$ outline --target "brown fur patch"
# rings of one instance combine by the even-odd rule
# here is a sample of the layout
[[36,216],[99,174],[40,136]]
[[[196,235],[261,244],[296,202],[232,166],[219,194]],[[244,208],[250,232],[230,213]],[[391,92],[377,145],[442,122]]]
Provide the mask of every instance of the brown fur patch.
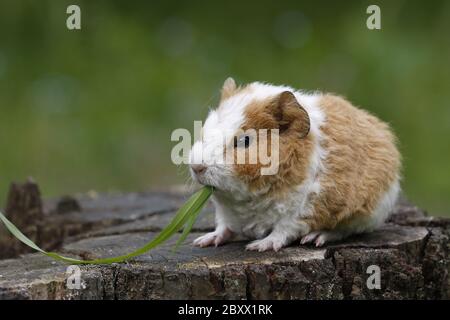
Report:
[[[270,185],[270,193],[279,195],[284,193],[294,186],[299,184],[305,179],[308,166],[308,159],[313,147],[313,138],[308,134],[310,125],[308,115],[304,109],[299,105],[292,93],[282,93],[281,95],[265,100],[256,101],[248,105],[245,111],[245,122],[242,127],[242,130],[255,129],[280,129],[279,142],[279,169],[278,174],[262,176],[260,173],[263,166],[259,160],[256,164],[235,164],[234,169],[241,179],[244,180],[252,191],[260,190]],[[260,141],[258,140],[248,148],[247,152],[257,152],[255,149]],[[271,139],[269,131],[266,139],[268,146],[268,151],[270,155],[272,151],[270,149]]]
[[400,155],[396,147],[396,139],[388,125],[367,112],[353,106],[343,98],[331,95],[325,95],[321,100],[320,105],[326,116],[325,125],[321,128],[324,135],[323,146],[328,153],[325,163],[326,173],[320,178],[321,188],[321,193],[314,198],[314,215],[308,222],[312,230],[329,229],[344,225],[356,218],[364,218],[371,214],[382,196],[398,176],[400,169]]

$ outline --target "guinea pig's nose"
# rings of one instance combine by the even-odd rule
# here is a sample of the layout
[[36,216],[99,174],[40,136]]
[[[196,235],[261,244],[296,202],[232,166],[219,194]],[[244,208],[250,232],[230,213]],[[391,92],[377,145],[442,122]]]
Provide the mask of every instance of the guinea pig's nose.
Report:
[[196,175],[200,175],[204,173],[206,171],[207,167],[205,165],[201,164],[192,164],[191,167],[193,171]]

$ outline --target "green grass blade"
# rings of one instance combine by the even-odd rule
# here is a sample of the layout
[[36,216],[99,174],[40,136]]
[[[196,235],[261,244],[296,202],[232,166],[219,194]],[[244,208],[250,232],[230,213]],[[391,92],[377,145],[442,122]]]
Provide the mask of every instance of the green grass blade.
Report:
[[18,239],[25,244],[34,249],[40,252],[44,253],[46,252],[39,247],[31,240],[27,237],[13,224],[0,212],[0,219],[5,225],[8,230]]
[[176,251],[180,245],[184,242],[191,230],[199,214],[206,203],[206,201],[201,204],[199,208],[195,210],[193,214],[189,216],[187,223],[186,223],[182,234],[177,241],[172,251]]
[[213,187],[203,187],[190,198],[178,211],[167,227],[162,230],[155,238],[143,246],[128,254],[115,257],[90,260],[81,260],[63,256],[53,252],[47,252],[38,246],[26,236],[0,212],[0,219],[11,233],[19,240],[30,247],[54,259],[66,262],[72,264],[108,264],[121,262],[143,254],[163,243],[179,231],[186,225],[182,234],[175,245],[175,249],[185,240],[197,218],[199,213],[206,203],[213,191]]

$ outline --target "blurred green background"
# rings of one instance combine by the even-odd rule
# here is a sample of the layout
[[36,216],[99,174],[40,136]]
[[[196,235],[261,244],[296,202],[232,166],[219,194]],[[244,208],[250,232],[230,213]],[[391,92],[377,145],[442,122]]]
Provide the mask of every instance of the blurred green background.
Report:
[[[240,83],[258,80],[313,90],[317,89],[342,94],[390,123],[398,134],[404,159],[404,190],[413,201],[437,215],[450,215],[450,85],[450,1],[375,1],[381,7],[382,31],[371,31],[366,28],[366,8],[373,1],[117,1],[27,1],[1,0],[0,7],[0,195],[3,205],[9,183],[32,176],[39,182],[45,197],[84,191],[143,190],[183,183],[187,180],[187,169],[171,164],[170,152],[175,143],[170,141],[170,134],[176,128],[193,128],[193,121],[203,119],[209,107],[217,103],[220,86],[226,77],[231,75]],[[69,31],[66,27],[66,9],[69,4],[78,4],[82,11],[82,31]]]

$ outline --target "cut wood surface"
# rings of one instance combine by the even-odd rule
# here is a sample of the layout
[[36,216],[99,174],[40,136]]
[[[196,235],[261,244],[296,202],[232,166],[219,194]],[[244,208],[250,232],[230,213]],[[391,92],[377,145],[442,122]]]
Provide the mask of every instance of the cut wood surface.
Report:
[[[206,206],[186,242],[174,254],[171,250],[176,238],[161,247],[126,263],[100,266],[81,266],[81,289],[67,288],[67,265],[36,253],[30,253],[29,249],[10,236],[4,227],[0,227],[0,299],[413,299],[448,299],[450,295],[448,251],[449,247],[450,219],[431,217],[405,200],[400,200],[388,224],[373,233],[351,237],[344,241],[318,248],[311,246],[302,246],[297,242],[279,252],[258,253],[245,251],[245,242],[235,242],[216,248],[196,248],[191,245],[192,239],[214,228],[213,207]],[[38,187],[33,181],[22,184],[13,184],[6,208],[8,218],[43,248],[86,259],[114,256],[127,253],[147,242],[170,221],[176,211],[188,197],[184,192],[160,192],[101,194],[91,193],[41,201]],[[380,268],[380,289],[369,289],[367,282],[370,275],[367,268],[374,265]]]

